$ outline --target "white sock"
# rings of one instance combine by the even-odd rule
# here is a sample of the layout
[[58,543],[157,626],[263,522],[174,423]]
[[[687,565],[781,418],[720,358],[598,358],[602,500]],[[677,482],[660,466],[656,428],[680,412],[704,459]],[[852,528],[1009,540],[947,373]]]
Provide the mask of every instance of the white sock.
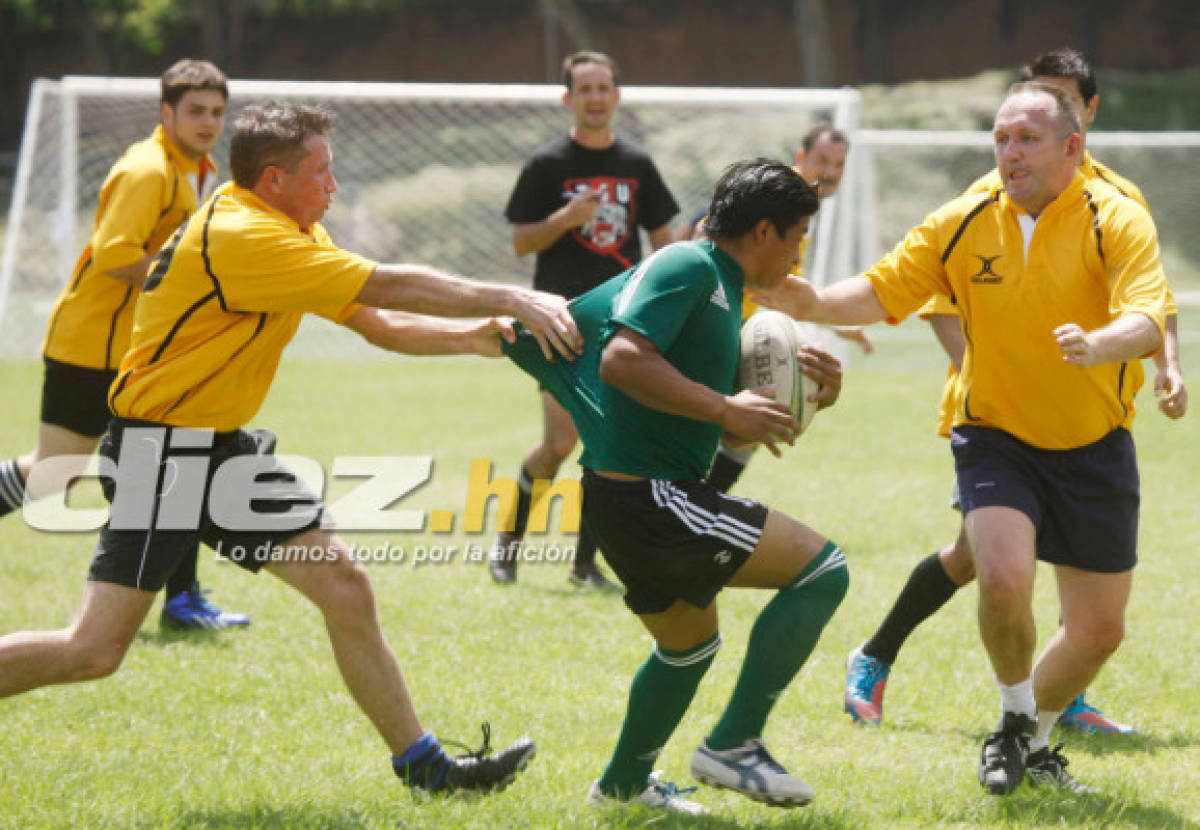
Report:
[[1033,694],[1032,677],[1016,684],[1008,685],[998,681],[1001,698],[1001,726],[1005,712],[1012,712],[1024,715],[1033,720],[1037,718],[1037,709]]
[[728,447],[722,443],[718,445],[718,453],[727,457],[743,466],[747,465],[754,453],[756,447],[751,445],[742,449],[736,449]]
[[1037,726],[1029,747],[1031,752],[1046,748],[1049,744],[1049,737],[1053,728],[1062,712],[1058,711],[1045,711],[1039,709],[1037,715]]

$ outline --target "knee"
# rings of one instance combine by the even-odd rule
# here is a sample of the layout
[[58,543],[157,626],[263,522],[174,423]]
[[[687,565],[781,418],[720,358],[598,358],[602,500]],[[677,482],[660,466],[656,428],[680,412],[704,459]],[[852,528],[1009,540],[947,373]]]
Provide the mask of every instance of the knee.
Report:
[[1028,592],[1025,580],[1017,573],[1005,569],[979,574],[979,600],[981,608],[995,614],[1005,614],[1025,610],[1028,606]]
[[576,436],[573,431],[565,434],[558,433],[549,437],[546,443],[546,447],[553,458],[556,465],[561,465],[571,454],[574,450],[577,442]]
[[1076,648],[1094,656],[1099,659],[1105,659],[1117,650],[1123,640],[1125,630],[1123,618],[1108,620],[1093,620],[1087,626],[1067,631],[1069,639],[1073,642]]
[[367,571],[360,563],[346,559],[341,559],[333,566],[317,603],[325,614],[333,613],[338,614],[373,609],[374,605],[373,591]]
[[128,649],[128,643],[109,639],[94,639],[81,632],[72,632],[69,642],[69,682],[76,682],[100,679],[114,674],[119,668]]
[[975,568],[969,545],[964,536],[960,536],[954,545],[943,550],[939,556],[940,562],[949,579],[956,585],[960,587],[966,584],[975,578]]

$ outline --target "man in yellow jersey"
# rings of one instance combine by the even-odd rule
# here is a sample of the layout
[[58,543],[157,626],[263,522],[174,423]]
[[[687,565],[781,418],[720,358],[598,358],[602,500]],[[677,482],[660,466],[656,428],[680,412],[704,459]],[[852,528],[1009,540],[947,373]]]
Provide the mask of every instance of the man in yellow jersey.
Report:
[[[796,151],[794,168],[804,180],[816,186],[819,200],[824,200],[836,192],[844,175],[846,159],[850,148],[849,139],[843,131],[826,122],[821,122],[809,129],[802,138],[801,145]],[[719,445],[706,482],[724,492],[728,492],[741,476],[753,455],[755,447],[736,447],[723,440]],[[838,336],[856,342],[867,355],[873,352],[875,346],[863,327],[835,327],[834,331]],[[802,276],[804,261],[813,233],[811,228],[799,245],[797,264],[791,273]],[[743,299],[743,320],[748,319],[758,308],[758,304],[748,296]],[[802,359],[812,361],[811,357],[804,355]],[[818,366],[814,361],[811,365],[814,369]]]
[[[853,651],[848,658],[844,708],[857,723],[878,724],[882,719],[884,690],[892,666],[903,643],[916,627],[942,607],[957,590],[976,576],[964,529],[955,542],[918,563],[881,625],[867,641]],[[1079,168],[1092,187],[1112,186],[1149,210],[1140,190],[1086,153],[1086,130],[1095,118],[1099,98],[1094,73],[1085,58],[1076,49],[1060,48],[1036,57],[1021,69],[1021,80],[1034,80],[1057,87],[1068,99],[1080,117],[1085,148]],[[917,313],[930,324],[951,361],[939,416],[938,433],[949,439],[955,404],[955,389],[965,347],[957,309],[947,296],[937,295]],[[1159,407],[1169,418],[1180,418],[1186,411],[1186,388],[1178,360],[1177,315],[1173,298],[1168,297],[1164,348],[1153,357],[1158,368],[1154,389],[1160,394]],[[1132,734],[1132,727],[1112,720],[1080,695],[1063,712],[1059,725],[1086,732],[1110,734]],[[972,184],[967,193],[989,193],[1002,183],[995,169]],[[956,510],[959,506],[956,495],[952,500]]]
[[160,587],[180,557],[200,540],[252,573],[264,568],[311,600],[322,612],[339,669],[352,695],[393,753],[394,770],[410,786],[433,790],[489,790],[504,787],[534,754],[526,738],[499,752],[450,758],[417,718],[400,671],[377,620],[370,580],[325,519],[321,502],[241,429],[264,400],[284,348],[307,311],[350,324],[383,346],[428,352],[470,350],[499,355],[499,335],[514,336],[505,322],[456,323],[380,310],[397,309],[441,316],[512,315],[529,327],[545,350],[571,356],[579,347],[579,333],[561,297],[512,286],[474,282],[424,266],[378,264],[335,247],[319,223],[336,191],[329,138],[332,116],[316,107],[271,103],[245,108],[236,122],[231,148],[232,183],[222,186],[168,242],[152,265],[135,312],[132,339],[108,398],[113,417],[100,444],[105,491],[112,504],[109,521],[101,531],[80,610],[71,625],[62,631],[15,633],[0,638],[0,698],[52,684],[103,677],[116,670]]
[[[34,465],[50,457],[91,455],[110,418],[106,395],[129,341],[132,314],[150,261],[163,243],[216,186],[216,169],[209,154],[223,130],[228,91],[225,75],[211,62],[186,59],[175,63],[161,76],[160,124],[148,138],[129,147],[109,172],[102,187],[92,235],[51,314],[43,349],[45,369],[37,447],[23,455],[0,462],[0,516],[20,508],[23,502],[59,492],[63,486],[62,478],[33,492],[25,487]],[[213,629],[250,623],[246,615],[223,611],[208,601],[197,581],[198,548],[185,557],[166,581],[161,623],[172,627]]]
[[[1138,475],[1132,436],[1133,399],[1144,378],[1140,360],[1162,347],[1168,295],[1153,222],[1144,208],[1110,188],[1096,188],[1077,167],[1083,151],[1081,119],[1058,88],[1034,83],[1015,84],[999,108],[992,132],[1002,184],[988,193],[962,196],[936,210],[871,270],[817,292],[802,280],[790,280],[771,300],[799,318],[841,324],[903,318],[937,293],[953,296],[962,317],[965,347],[951,441],[967,536],[978,576],[980,631],[1000,688],[1002,711],[999,727],[986,737],[978,769],[979,780],[989,793],[1009,794],[1023,779],[1080,790],[1048,736],[1060,713],[1089,683],[1121,641],[1136,554]],[[1055,565],[1063,622],[1034,666],[1033,578],[1037,558]]]

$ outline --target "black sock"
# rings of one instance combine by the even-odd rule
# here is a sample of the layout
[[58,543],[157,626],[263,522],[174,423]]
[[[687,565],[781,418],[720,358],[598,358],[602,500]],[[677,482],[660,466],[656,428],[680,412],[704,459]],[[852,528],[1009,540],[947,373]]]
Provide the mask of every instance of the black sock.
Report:
[[26,482],[19,469],[16,457],[0,462],[0,516],[6,515],[10,512],[21,509],[24,501]]
[[578,571],[586,568],[590,570],[595,564],[597,545],[591,533],[586,526],[586,524],[582,524],[579,533],[574,560],[573,569]]
[[525,533],[531,508],[531,494],[533,482],[533,477],[523,464],[518,480],[518,498],[515,521],[515,526],[512,532],[513,538],[522,539]]
[[710,471],[706,479],[707,483],[723,492],[728,492],[737,481],[748,464],[750,452],[746,451],[729,451],[723,446],[719,446]]
[[942,607],[958,589],[948,576],[941,564],[939,554],[935,553],[920,562],[914,569],[892,608],[877,631],[863,647],[863,653],[888,665],[893,664],[902,645],[916,627]]
[[199,550],[197,546],[189,553],[183,557],[174,572],[168,577],[165,587],[165,593],[168,600],[180,594],[193,589],[197,584],[198,579],[197,572]]

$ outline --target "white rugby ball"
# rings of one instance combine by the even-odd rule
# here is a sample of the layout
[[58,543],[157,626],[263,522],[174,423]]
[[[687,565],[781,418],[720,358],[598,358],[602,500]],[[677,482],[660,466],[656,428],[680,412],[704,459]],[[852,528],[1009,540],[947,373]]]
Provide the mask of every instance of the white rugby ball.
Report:
[[737,381],[738,389],[773,387],[775,401],[789,407],[799,423],[801,434],[806,430],[817,410],[817,404],[807,399],[819,389],[818,383],[800,371],[801,364],[797,357],[797,350],[804,343],[794,321],[784,313],[763,308],[750,317],[742,326]]

